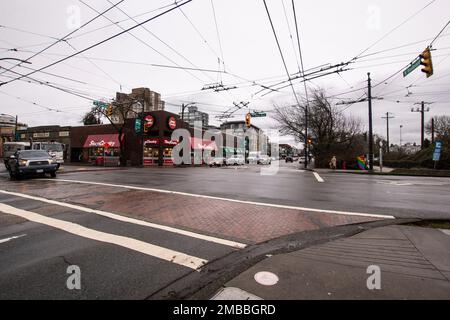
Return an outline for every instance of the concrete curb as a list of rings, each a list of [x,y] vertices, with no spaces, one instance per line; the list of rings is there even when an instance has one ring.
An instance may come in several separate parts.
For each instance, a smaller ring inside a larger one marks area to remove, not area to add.
[[[148,296],[146,299],[153,300],[178,300],[183,299],[200,300],[209,299],[227,282],[259,262],[266,258],[267,255],[271,255],[291,252],[342,238],[346,238],[370,229],[398,224],[402,224],[420,221],[420,219],[396,219],[394,220],[385,220],[340,226],[308,231],[287,235],[258,244],[249,246],[242,250],[233,252],[218,259],[211,261],[199,270],[190,273],[176,280],[164,287]]]

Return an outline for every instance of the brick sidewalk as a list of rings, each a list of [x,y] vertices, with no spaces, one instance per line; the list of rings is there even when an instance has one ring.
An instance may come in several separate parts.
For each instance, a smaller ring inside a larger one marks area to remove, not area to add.
[[[48,182],[39,189],[25,187],[20,190],[10,190],[63,201],[67,201],[96,209],[125,215],[157,223],[174,226],[250,243],[257,243],[285,235],[302,231],[316,229],[333,226],[380,220],[376,218],[326,213],[310,212],[292,209],[287,209],[232,202],[228,201],[146,191],[129,190],[121,188],[63,183]]]

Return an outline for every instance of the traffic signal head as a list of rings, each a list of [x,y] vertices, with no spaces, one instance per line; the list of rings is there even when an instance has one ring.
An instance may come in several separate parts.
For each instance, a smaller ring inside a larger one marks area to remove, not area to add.
[[[245,119],[245,123],[247,127],[250,127],[251,125],[251,117],[250,113],[247,113]]]
[[[433,67],[431,54],[430,47],[427,47],[420,56],[421,60],[421,65],[423,65],[425,67],[420,70],[425,73],[426,73],[428,79],[432,74],[433,76]]]
[[[113,114],[113,106],[110,104],[107,108],[106,116],[107,115],[109,117],[111,117]]]
[[[312,139],[310,138],[308,138],[307,143],[308,141],[308,145],[312,145]]]

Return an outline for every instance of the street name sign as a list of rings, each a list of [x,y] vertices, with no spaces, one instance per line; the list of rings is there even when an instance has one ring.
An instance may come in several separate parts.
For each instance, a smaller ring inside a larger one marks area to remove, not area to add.
[[[250,113],[251,117],[266,117],[267,114],[263,112],[253,112],[255,113]]]
[[[409,65],[403,72],[403,77],[405,77],[413,71],[422,64],[420,64],[421,60],[419,56],[418,58]]]
[[[110,104],[100,101],[95,100],[94,99],[93,104],[96,106],[106,109],[109,105]]]

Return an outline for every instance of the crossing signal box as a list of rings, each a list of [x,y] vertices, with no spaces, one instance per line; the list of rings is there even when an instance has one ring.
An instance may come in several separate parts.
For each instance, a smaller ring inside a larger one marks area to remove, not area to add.
[[[245,117],[245,123],[247,127],[250,127],[251,125],[251,117],[250,113],[247,113]]]
[[[427,47],[420,56],[421,61],[420,64],[425,67],[420,70],[425,73],[427,77],[428,78],[433,75],[433,67],[431,54],[430,47]]]

